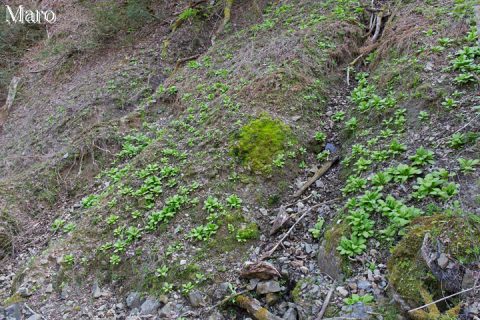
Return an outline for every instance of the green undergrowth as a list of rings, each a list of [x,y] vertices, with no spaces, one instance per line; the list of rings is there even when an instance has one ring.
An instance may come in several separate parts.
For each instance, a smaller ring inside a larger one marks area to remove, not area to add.
[[[449,170],[436,165],[435,147],[427,144],[410,151],[408,145],[401,142],[414,127],[408,123],[424,120],[419,115],[418,119],[413,120],[405,100],[392,88],[388,88],[385,94],[380,94],[381,90],[374,85],[376,78],[371,79],[367,73],[360,73],[356,76],[358,82],[350,97],[355,106],[354,110],[350,112],[350,118],[334,115],[339,127],[343,125],[344,135],[352,141],[352,147],[342,161],[346,182],[342,192],[346,198],[343,217],[348,226],[338,245],[338,250],[341,255],[352,256],[363,254],[374,239],[391,246],[404,236],[412,220],[421,216],[429,215],[458,207],[459,201],[454,199],[459,197],[460,185],[452,180],[457,175],[475,171],[476,159],[459,159],[460,169]],[[455,67],[445,70],[456,71],[460,60],[465,62],[469,71],[474,72],[477,47],[469,45],[456,53],[456,58],[450,63]],[[478,140],[478,135],[472,132],[453,134],[442,147],[457,150],[473,144]],[[476,38],[470,31],[465,38],[458,41],[459,45],[467,43],[471,45]],[[451,112],[456,105],[455,101],[446,99],[444,105],[444,112]],[[403,186],[403,192],[396,191],[399,184]],[[451,84],[459,84],[454,78]],[[434,205],[438,211],[432,212]],[[425,206],[427,199],[430,204]]]

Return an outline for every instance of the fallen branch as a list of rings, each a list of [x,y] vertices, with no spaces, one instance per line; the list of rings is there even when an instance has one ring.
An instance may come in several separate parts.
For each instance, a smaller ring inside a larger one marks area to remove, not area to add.
[[[322,308],[318,316],[318,319],[321,320],[323,317],[330,302],[332,296],[335,289],[335,283],[333,283],[322,306]]]
[[[253,290],[254,289],[248,289],[235,293],[226,297],[211,307],[206,311],[207,313],[220,306],[235,298],[240,295],[242,295]]]
[[[236,304],[240,307],[244,309],[257,320],[281,320],[281,318],[269,312],[266,308],[262,307],[259,301],[253,298],[248,297],[243,295],[238,295],[236,299]]]
[[[338,200],[341,198],[335,198],[315,205],[310,208],[305,210],[302,215],[292,226],[277,243],[273,248],[260,258],[260,260],[264,260],[270,257],[277,249],[280,245],[290,234],[294,229],[297,224],[306,217],[309,212],[322,206],[328,203],[330,203]]]
[[[451,298],[473,290],[475,289],[479,289],[480,288],[480,284],[479,286],[475,286],[450,295],[437,300],[414,309],[412,309],[408,311],[409,313],[425,308],[437,303]]]
[[[200,55],[201,54],[197,54],[184,58],[177,60],[176,65],[174,69],[174,71],[178,70],[178,68],[184,63],[193,60],[197,59]]]
[[[300,196],[304,192],[317,180],[329,170],[332,166],[334,164],[340,159],[337,155],[333,160],[328,161],[319,169],[317,171],[314,175],[314,176],[309,179],[293,196],[295,198]]]

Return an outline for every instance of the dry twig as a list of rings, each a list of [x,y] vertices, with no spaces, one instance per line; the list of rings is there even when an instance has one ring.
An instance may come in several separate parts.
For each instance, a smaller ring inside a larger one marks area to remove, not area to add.
[[[333,283],[322,306],[322,308],[318,316],[318,319],[321,320],[323,317],[329,304],[335,288],[336,283]]]
[[[277,249],[280,245],[290,234],[294,229],[297,224],[306,217],[309,212],[318,208],[328,203],[330,203],[339,200],[339,198],[335,198],[315,205],[308,209],[304,210],[302,215],[292,226],[277,243],[273,248],[260,258],[260,260],[264,260],[270,257]]]
[[[444,301],[461,294],[471,291],[475,289],[479,289],[480,287],[480,286],[475,286],[468,289],[463,290],[459,292],[455,293],[432,302],[408,311],[409,313],[425,308],[435,304],[439,302]]]

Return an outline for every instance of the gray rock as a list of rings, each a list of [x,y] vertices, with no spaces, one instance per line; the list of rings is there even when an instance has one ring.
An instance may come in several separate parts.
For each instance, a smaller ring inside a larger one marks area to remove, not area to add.
[[[45,293],[50,294],[53,292],[53,284],[50,283],[50,285],[49,283],[45,289]]]
[[[229,293],[230,289],[230,283],[226,282],[223,283],[222,282],[214,292],[214,295],[215,299],[221,299],[223,298]]]
[[[168,303],[168,296],[164,295],[160,295],[159,300],[159,301],[164,305]]]
[[[264,294],[271,293],[280,292],[282,289],[278,281],[271,280],[269,281],[260,282],[257,286],[257,293],[260,294]]]
[[[357,285],[360,290],[367,290],[371,289],[371,283],[369,281],[365,280],[361,280],[359,281],[358,281]]]
[[[326,185],[322,182],[324,181],[318,180],[315,182],[316,188],[321,188],[322,190],[325,186]]]
[[[480,273],[478,274],[473,271],[470,269],[466,269],[462,282],[462,289],[468,289],[475,286],[477,279],[479,279],[480,277]],[[473,292],[466,294],[469,295],[474,294],[474,292]]]
[[[130,292],[126,299],[126,305],[130,308],[132,309],[137,308],[141,305],[144,300],[142,298],[140,293],[138,292]]]
[[[330,151],[330,154],[333,154],[337,152],[337,149],[334,144],[330,143],[327,143],[325,147],[325,150]]]
[[[100,288],[97,282],[96,281],[93,285],[92,291],[93,295],[94,298],[96,299],[100,297],[101,297],[102,293]]]
[[[24,298],[30,297],[32,295],[32,291],[31,293],[30,290],[26,287],[23,286],[19,288],[18,291],[17,291],[20,296]]]
[[[373,319],[372,312],[373,314],[373,308],[361,302],[352,305],[346,306],[345,305],[342,309],[341,317],[351,318],[361,320],[366,320]]]
[[[222,314],[218,312],[215,312],[209,316],[208,320],[224,320],[224,318]]]
[[[60,298],[63,300],[67,299],[69,295],[70,289],[68,286],[64,286],[61,291]]]
[[[26,319],[28,320],[41,320],[42,318],[42,316],[38,314],[35,314],[31,315],[31,316]]]
[[[19,320],[20,320],[22,316],[22,311],[21,313],[22,308],[21,304],[17,303],[15,303],[5,308],[5,315],[8,320],[12,319]]]
[[[293,119],[291,120],[295,122],[301,119],[302,116],[301,115],[297,115],[295,116],[294,116],[290,119]]]
[[[306,242],[304,246],[305,248],[305,252],[308,254],[312,253],[313,251],[312,245],[307,243]]]
[[[449,260],[445,253],[441,253],[440,257],[437,260],[437,264],[441,267],[439,268],[445,269],[447,266],[449,262]]]
[[[247,285],[247,289],[250,290],[254,290],[260,281],[259,279],[254,278],[249,280],[249,284]]]
[[[140,308],[140,314],[143,315],[151,315],[155,314],[160,306],[160,302],[155,299],[151,298],[147,298]]]
[[[192,306],[195,307],[205,306],[205,304],[204,297],[202,293],[196,290],[193,290],[195,291],[191,291],[188,295],[188,298]]]
[[[347,297],[349,294],[348,289],[347,291],[344,287],[340,286],[336,288],[336,291],[343,297]]]
[[[283,317],[284,320],[297,320],[297,310],[296,312],[295,308],[290,307],[285,313]]]
[[[325,273],[331,276],[334,280],[342,279],[341,269],[341,261],[338,257],[336,253],[336,249],[326,251],[325,246],[325,240],[319,248],[317,257],[318,265],[320,272]]]
[[[160,318],[170,318],[174,315],[175,311],[175,309],[174,305],[170,302],[169,302],[162,308],[161,309],[158,314]]]

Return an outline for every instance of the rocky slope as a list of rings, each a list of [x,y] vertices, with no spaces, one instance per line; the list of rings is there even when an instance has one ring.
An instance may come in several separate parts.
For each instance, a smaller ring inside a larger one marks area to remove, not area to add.
[[[24,43],[21,61],[11,72],[22,79],[13,104],[5,114],[0,135],[0,299],[0,319],[248,319],[457,319],[474,319],[480,315],[478,279],[480,274],[479,159],[479,82],[480,50],[472,1],[194,1],[131,1],[122,2],[44,2],[66,18],[48,28],[43,40]],[[23,31],[1,28],[2,35]]]

